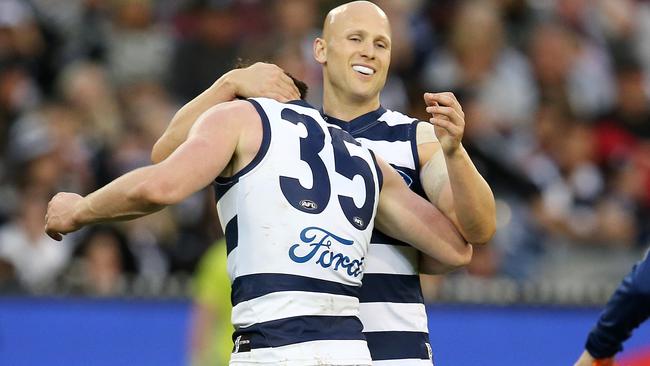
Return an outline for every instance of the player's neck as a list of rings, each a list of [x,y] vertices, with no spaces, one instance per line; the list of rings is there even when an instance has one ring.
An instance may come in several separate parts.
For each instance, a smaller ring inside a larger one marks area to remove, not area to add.
[[[360,116],[373,111],[380,107],[380,103],[379,96],[367,99],[353,98],[342,93],[337,93],[329,88],[324,88],[323,99],[323,112],[327,115],[343,121],[350,121]]]

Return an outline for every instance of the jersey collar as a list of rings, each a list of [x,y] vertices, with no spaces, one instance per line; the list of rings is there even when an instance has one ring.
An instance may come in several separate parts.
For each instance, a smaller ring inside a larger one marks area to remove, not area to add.
[[[387,111],[382,105],[379,108],[375,110],[362,115],[355,118],[348,122],[325,114],[322,108],[320,110],[321,114],[324,118],[326,122],[336,125],[340,127],[348,132],[353,135],[362,131],[368,128],[377,123],[379,118]]]
[[[313,109],[317,109],[316,108],[306,101],[301,99],[298,99],[290,101],[286,102],[289,104],[297,105]]]

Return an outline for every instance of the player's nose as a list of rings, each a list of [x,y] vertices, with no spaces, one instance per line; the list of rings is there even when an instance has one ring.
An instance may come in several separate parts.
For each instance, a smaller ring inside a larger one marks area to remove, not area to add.
[[[363,42],[360,52],[362,57],[370,59],[374,59],[375,57],[375,50],[373,42]]]

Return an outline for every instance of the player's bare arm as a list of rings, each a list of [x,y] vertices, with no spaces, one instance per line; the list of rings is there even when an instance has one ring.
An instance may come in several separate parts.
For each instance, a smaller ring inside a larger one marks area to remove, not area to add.
[[[283,102],[299,99],[300,94],[291,78],[278,66],[265,63],[256,63],[246,68],[233,70],[225,74],[201,94],[185,105],[175,114],[166,130],[153,147],[151,157],[153,163],[157,163],[168,157],[187,137],[190,129],[199,116],[213,106],[221,103],[231,101],[238,97],[246,98],[251,97],[267,97]]]
[[[375,221],[376,227],[385,234],[411,244],[442,267],[448,270],[468,264],[472,256],[472,246],[468,244],[450,220],[443,215],[437,208],[410,190],[395,170],[382,160],[377,158],[384,178]]]
[[[77,230],[86,225],[109,221],[126,220],[146,215],[179,202],[208,185],[223,172],[236,172],[251,161],[261,144],[262,134],[261,119],[251,104],[244,101],[235,101],[213,107],[201,116],[191,130],[187,139],[165,160],[157,164],[137,169],[122,176],[107,185],[85,197],[72,193],[63,192],[54,196],[48,205],[45,230],[49,236],[56,240],[61,240],[63,235]]]
[[[473,244],[483,244],[488,242],[494,234],[496,226],[496,218],[494,196],[489,186],[477,170],[461,143],[465,125],[465,118],[462,108],[453,93],[426,93],[424,97],[427,105],[427,112],[432,114],[431,125],[421,123],[418,127],[418,151],[420,158],[422,184],[429,200],[451,219],[466,239]],[[435,131],[438,141],[428,140],[426,135],[432,135]],[[433,128],[434,131],[426,131]]]

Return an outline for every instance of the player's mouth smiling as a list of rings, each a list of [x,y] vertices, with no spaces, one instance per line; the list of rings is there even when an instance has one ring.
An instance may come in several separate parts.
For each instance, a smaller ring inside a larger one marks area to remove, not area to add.
[[[375,70],[375,69],[365,65],[359,64],[354,64],[353,63],[352,68],[356,73],[361,75],[365,77],[369,77],[374,75],[376,71]]]

